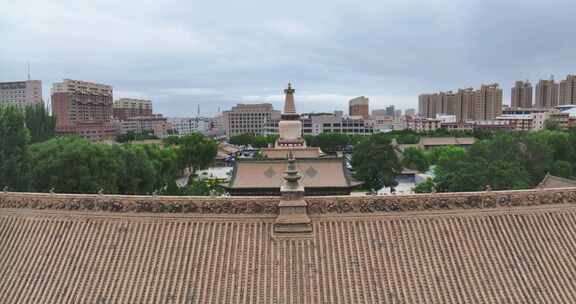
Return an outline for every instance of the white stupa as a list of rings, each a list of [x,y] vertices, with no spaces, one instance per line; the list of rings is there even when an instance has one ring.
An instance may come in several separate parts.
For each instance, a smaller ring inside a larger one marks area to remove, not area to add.
[[[305,142],[302,136],[302,123],[300,120],[300,116],[296,112],[294,98],[295,91],[289,82],[288,88],[284,90],[285,96],[285,101],[284,110],[281,116],[281,120],[279,123],[279,138],[276,143],[276,148],[289,147],[306,147]]]

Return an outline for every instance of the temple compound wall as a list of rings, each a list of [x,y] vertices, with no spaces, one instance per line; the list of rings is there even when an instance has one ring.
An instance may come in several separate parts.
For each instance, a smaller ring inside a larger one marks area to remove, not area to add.
[[[7,208],[16,208],[119,212],[175,213],[275,215],[279,213],[278,205],[281,197],[186,197],[152,196],[103,195],[95,194],[52,194],[0,192],[0,209]],[[453,193],[445,193],[387,196],[357,196],[305,197],[309,215],[352,213],[394,212],[411,211],[491,208],[559,204],[576,204],[576,188],[500,191]]]

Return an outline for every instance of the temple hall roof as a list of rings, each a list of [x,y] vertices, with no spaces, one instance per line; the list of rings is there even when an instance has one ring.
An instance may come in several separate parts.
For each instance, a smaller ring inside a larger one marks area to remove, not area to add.
[[[343,158],[329,158],[309,159],[303,158],[296,161],[297,170],[302,174],[301,184],[306,188],[339,187],[345,188],[352,187],[361,184],[348,176],[347,170],[344,165]],[[237,160],[230,183],[229,188],[235,189],[242,188],[279,188],[283,181],[283,173],[287,164],[285,159],[272,159],[268,160]]]
[[[537,187],[537,188],[552,189],[557,188],[576,187],[576,180],[569,179],[556,176],[547,173],[543,179]]]
[[[576,189],[446,194],[363,198],[341,197],[307,198],[309,204],[326,207],[309,210],[313,234],[308,238],[278,239],[272,234],[275,215],[271,209],[244,209],[251,204],[269,204],[273,198],[217,199],[194,197],[149,197],[15,194],[0,194],[0,303],[354,303],[437,303],[442,304],[491,303],[576,303]],[[192,205],[198,208],[175,211],[170,207]],[[218,204],[227,206],[219,210]]]

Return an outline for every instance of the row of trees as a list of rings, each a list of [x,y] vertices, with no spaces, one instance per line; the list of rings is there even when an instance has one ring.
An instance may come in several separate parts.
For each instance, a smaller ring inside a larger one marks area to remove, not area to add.
[[[146,130],[142,133],[137,133],[133,131],[128,131],[127,133],[116,136],[116,141],[120,143],[128,143],[139,140],[157,139],[159,138],[155,135],[153,130]]]
[[[22,157],[15,161],[18,171],[8,168],[8,172],[18,172],[19,174],[7,176],[3,184],[14,190],[42,192],[54,191],[64,193],[96,193],[101,190],[107,193],[134,194],[149,194],[154,193],[175,194],[168,191],[169,184],[173,190],[175,181],[186,168],[199,169],[205,168],[213,162],[217,149],[217,143],[205,138],[200,135],[193,134],[185,138],[185,142],[181,146],[163,148],[157,145],[133,145],[129,144],[117,145],[95,144],[81,138],[69,136],[53,138],[45,142],[29,145]]]
[[[475,137],[481,139],[493,137],[495,133],[492,131],[458,131],[442,129],[423,133],[417,133],[412,130],[407,130],[393,131],[378,135],[379,137],[383,135],[390,140],[395,139],[398,144],[415,144],[419,142],[422,137]],[[373,136],[359,135],[352,135],[337,133],[324,133],[317,135],[303,135],[308,146],[319,147],[323,151],[327,153],[333,153],[346,150],[367,139]],[[230,137],[229,143],[242,146],[249,145],[256,148],[260,148],[267,147],[274,144],[278,137],[277,135],[259,135],[243,134]]]
[[[418,192],[428,192],[432,191],[445,192],[480,191],[488,186],[495,190],[534,188],[547,173],[567,178],[576,178],[576,132],[568,132],[547,130],[532,133],[502,133],[485,140],[480,140],[467,150],[453,147],[448,147],[426,152],[405,151],[403,162],[417,166],[421,164],[423,169],[426,165],[434,165],[435,178],[419,185],[414,189]]]
[[[136,194],[144,194],[156,192],[170,194],[169,189],[176,189],[175,181],[185,169],[190,168],[194,171],[205,168],[211,164],[216,156],[218,143],[199,134],[194,134],[180,138],[178,144],[165,147],[154,145],[135,145],[127,144],[117,145],[95,144],[79,137],[70,136],[62,137],[54,137],[53,121],[42,108],[21,110],[11,107],[2,107],[0,111],[0,187],[16,191],[26,191],[47,192],[51,190],[68,193],[96,193],[101,190],[107,193]]]
[[[489,187],[494,190],[521,189],[533,188],[542,180],[547,172],[562,177],[576,179],[576,131],[562,131],[554,129],[528,133],[486,133],[469,149],[452,146],[448,146],[430,150],[424,150],[412,147],[404,150],[400,158],[391,143],[393,138],[410,134],[395,133],[377,134],[365,137],[356,143],[353,149],[351,164],[356,178],[363,181],[366,189],[374,191],[384,187],[396,187],[395,176],[401,173],[403,167],[424,172],[432,168],[436,177],[416,186],[416,192],[449,192],[482,191]]]

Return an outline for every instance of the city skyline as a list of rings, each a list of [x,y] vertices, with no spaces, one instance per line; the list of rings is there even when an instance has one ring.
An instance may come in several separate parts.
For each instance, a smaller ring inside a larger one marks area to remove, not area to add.
[[[272,102],[275,108],[281,108],[282,92],[277,89],[290,80],[300,89],[297,97],[303,112],[321,111],[328,106],[336,110],[346,110],[350,99],[363,95],[369,97],[373,110],[393,104],[402,109],[417,107],[419,93],[442,91],[497,82],[504,88],[503,103],[510,104],[510,89],[516,80],[528,79],[534,84],[555,74],[557,81],[576,70],[572,52],[576,42],[567,38],[576,22],[571,16],[576,4],[566,0],[556,0],[546,6],[516,1],[451,1],[437,0],[423,4],[419,1],[391,2],[367,2],[362,7],[339,1],[321,1],[313,3],[294,1],[280,10],[275,5],[262,1],[227,3],[225,11],[219,3],[186,4],[178,3],[147,3],[98,1],[90,4],[56,1],[49,4],[33,1],[7,3],[0,15],[4,45],[0,53],[0,81],[18,81],[27,79],[27,61],[31,64],[32,78],[43,81],[44,100],[48,101],[50,84],[69,78],[110,84],[115,88],[114,98],[141,98],[154,100],[159,112],[168,116],[195,115],[199,103],[204,115],[212,115],[241,102]],[[543,15],[554,15],[555,18],[536,18]],[[90,22],[83,22],[87,15]]]

